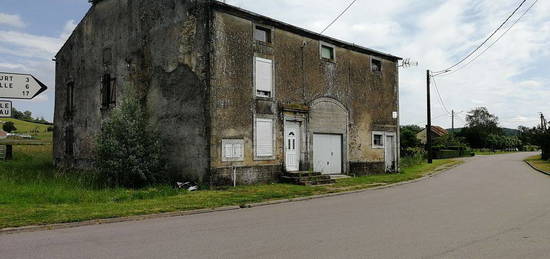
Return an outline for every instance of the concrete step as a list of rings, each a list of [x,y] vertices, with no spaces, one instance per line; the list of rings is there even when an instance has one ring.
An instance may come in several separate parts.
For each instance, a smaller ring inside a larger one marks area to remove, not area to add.
[[[326,175],[318,175],[320,176],[301,177],[296,177],[282,176],[281,179],[285,182],[292,183],[296,183],[308,181],[318,181],[331,180],[330,176]]]
[[[296,177],[305,177],[316,176],[323,175],[319,172],[307,171],[296,171],[292,172],[287,172],[283,173],[283,176]]]
[[[351,176],[345,175],[330,175],[330,178],[334,180],[342,179],[351,178]]]
[[[0,160],[5,160],[6,158],[6,146],[4,145],[0,145]]]
[[[298,172],[287,172],[283,174],[281,178],[282,182],[287,183],[301,185],[321,185],[332,184],[336,182],[332,178],[328,175],[324,175],[319,172],[305,171]]]
[[[318,185],[325,185],[334,184],[336,181],[332,179],[327,179],[329,180],[310,181],[308,181],[300,182],[299,185],[309,186]]]

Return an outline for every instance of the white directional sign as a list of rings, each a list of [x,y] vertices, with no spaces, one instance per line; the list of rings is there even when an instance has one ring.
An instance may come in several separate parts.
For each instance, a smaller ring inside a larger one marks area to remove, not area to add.
[[[8,118],[12,117],[12,103],[13,102],[9,101],[0,100],[0,118]]]
[[[0,98],[21,99],[31,99],[47,89],[47,87],[41,82],[31,75],[27,74],[23,74],[7,73],[0,72]]]

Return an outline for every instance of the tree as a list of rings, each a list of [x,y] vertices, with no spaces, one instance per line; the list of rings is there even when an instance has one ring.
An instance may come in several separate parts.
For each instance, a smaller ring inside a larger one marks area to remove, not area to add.
[[[24,116],[22,112],[17,110],[15,107],[12,107],[12,112],[14,120],[15,119],[22,119]]]
[[[490,113],[486,107],[482,107],[471,110],[468,114],[466,118],[467,125],[460,133],[459,135],[465,138],[471,147],[480,148],[489,147],[490,145],[488,142],[488,136],[492,134],[495,135],[503,135],[503,131],[498,125],[499,121],[498,117]]]
[[[421,146],[420,140],[418,139],[416,135],[423,129],[418,126],[414,125],[409,125],[405,126],[402,126],[400,130],[400,140],[401,146],[402,148],[417,147]]]
[[[4,131],[10,133],[16,130],[17,130],[17,129],[14,124],[13,122],[9,121],[8,121],[4,123],[2,127]]]
[[[23,117],[22,119],[27,121],[31,121],[33,120],[32,116],[32,112],[30,111],[27,111],[23,112]]]
[[[110,118],[102,125],[100,134],[97,139],[96,152],[97,156],[96,163],[97,170],[105,177],[109,185],[116,186],[122,186],[132,188],[138,188],[150,185],[166,182],[165,164],[161,158],[161,150],[159,134],[150,126],[145,112],[135,94],[131,93],[122,101],[119,107],[113,110]]]

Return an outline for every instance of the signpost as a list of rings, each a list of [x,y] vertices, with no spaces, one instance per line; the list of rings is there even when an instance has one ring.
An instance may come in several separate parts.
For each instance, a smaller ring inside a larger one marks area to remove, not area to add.
[[[13,102],[9,101],[0,100],[0,118],[11,118],[12,116],[12,103]]]
[[[32,99],[47,89],[47,87],[33,76],[29,74],[24,74],[8,73],[0,72],[0,98],[19,99]]]

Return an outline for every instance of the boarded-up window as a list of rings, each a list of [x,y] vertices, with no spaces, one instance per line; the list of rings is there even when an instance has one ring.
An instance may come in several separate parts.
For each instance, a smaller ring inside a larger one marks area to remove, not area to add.
[[[222,161],[226,162],[227,161],[242,161],[244,160],[244,156],[243,152],[244,148],[244,140],[242,139],[223,139],[222,142]]]
[[[74,153],[73,144],[74,146],[74,133],[73,128],[69,127],[65,129],[65,154],[69,156],[72,156]]]
[[[273,119],[256,119],[256,157],[272,157],[274,152],[273,151]]]
[[[68,115],[72,115],[72,114],[74,107],[74,82],[70,82],[67,84],[67,88],[66,111]]]
[[[105,74],[102,79],[101,95],[102,105],[103,108],[109,108],[111,104],[116,104],[116,88],[115,79],[112,78],[110,74]]]
[[[256,57],[255,62],[255,84],[256,88],[257,96],[264,97],[272,97],[273,75],[273,64],[272,60],[265,59]]]

